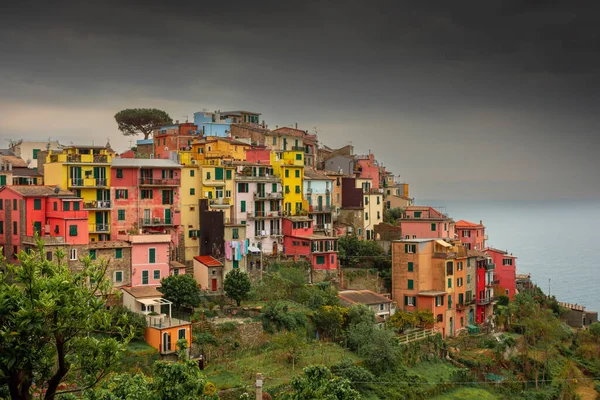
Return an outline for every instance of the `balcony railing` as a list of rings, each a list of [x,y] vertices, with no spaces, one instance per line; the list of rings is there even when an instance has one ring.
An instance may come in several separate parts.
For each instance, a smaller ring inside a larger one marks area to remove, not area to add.
[[[316,205],[318,206],[309,206],[309,208],[308,212],[311,213],[329,213],[333,210],[331,206],[320,206]]]
[[[65,244],[65,242],[64,237],[60,236],[39,236],[38,238],[46,245],[54,245]],[[22,243],[27,244],[33,244],[33,245],[37,244],[35,236],[23,236],[22,239]]]
[[[210,199],[209,203],[211,207],[215,208],[222,207],[230,207],[232,203],[230,198],[217,198],[215,199]]]
[[[155,217],[153,218],[144,218],[140,219],[140,225],[148,227],[149,226],[163,226],[174,225],[174,223],[173,218],[165,218]]]
[[[70,182],[70,186],[73,187],[106,187],[107,185],[107,179],[105,178],[71,178]]]
[[[96,154],[92,156],[88,154],[68,154],[66,158],[67,162],[76,163],[84,162],[88,163],[108,163],[108,155]]]
[[[269,233],[270,236],[283,236],[283,231],[279,229],[271,229]]]
[[[236,174],[236,180],[239,181],[268,181],[275,182],[280,181],[278,177],[274,175],[257,175],[259,176],[254,175]]]
[[[110,232],[110,225],[108,224],[93,224],[89,225],[89,232],[92,233],[106,233]]]
[[[282,211],[256,211],[252,212],[247,212],[247,218],[250,219],[272,218],[278,218],[282,215]]]
[[[289,150],[290,151],[299,151],[303,152],[305,151],[305,147],[303,146],[291,146]]]
[[[109,200],[97,200],[99,201],[84,202],[83,205],[83,209],[87,210],[102,209],[110,209],[111,207],[111,201]]]
[[[487,297],[485,298],[479,298],[476,300],[476,304],[479,305],[485,305],[490,304],[496,301],[496,297]]]
[[[180,186],[180,178],[159,178],[145,177],[141,177],[139,181],[140,186]]]
[[[264,192],[254,192],[254,199],[259,200],[269,200],[282,199],[283,197],[283,193],[281,192],[272,192],[268,193]]]
[[[486,263],[485,267],[487,271],[488,270],[494,270],[495,268],[495,264],[493,263]]]

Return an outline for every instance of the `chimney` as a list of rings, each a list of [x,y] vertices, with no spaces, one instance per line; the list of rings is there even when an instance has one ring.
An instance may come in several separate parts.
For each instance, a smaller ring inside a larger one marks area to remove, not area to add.
[[[176,120],[175,123],[178,124],[179,124],[179,120]]]
[[[484,225],[482,223],[482,220],[480,220],[480,225]]]
[[[298,125],[299,124],[295,123],[295,129],[298,129]]]

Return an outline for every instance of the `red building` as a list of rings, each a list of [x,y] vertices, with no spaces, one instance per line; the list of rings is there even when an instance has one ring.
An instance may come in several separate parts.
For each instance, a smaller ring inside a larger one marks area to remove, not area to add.
[[[177,247],[180,243],[183,247],[183,241],[180,237],[181,227],[181,215],[177,207],[180,202],[181,166],[172,160],[154,159],[113,159],[111,171],[111,198],[114,199],[111,218],[113,228],[112,232],[117,235],[112,239],[123,238],[130,234],[169,234],[171,238],[171,260],[181,261],[185,253]]]
[[[516,290],[516,257],[506,251],[493,248],[487,248],[485,252],[495,265],[495,284],[503,290],[503,293],[497,293],[507,295],[512,300],[514,297]]]
[[[372,179],[372,186],[375,190],[380,188],[380,168],[378,162],[374,159],[374,154],[371,153],[367,155],[356,156],[355,172],[357,173],[359,178],[368,179]]]
[[[476,293],[475,297],[476,309],[476,323],[483,323],[493,315],[493,305],[496,300],[494,296],[494,270],[495,266],[490,258],[487,257],[483,252],[474,250],[468,251],[468,257],[476,256],[476,265],[475,263],[476,273]]]
[[[74,196],[72,192],[48,186],[5,186],[0,189],[0,244],[4,255],[8,260],[15,259],[17,254],[23,249],[36,247],[35,234],[39,235],[48,251],[53,253],[56,246],[61,247],[77,245],[88,245],[88,211],[83,210],[82,199]]]
[[[437,210],[429,206],[407,206],[404,211],[401,218],[398,221],[401,231],[402,236],[406,239],[412,239],[443,238],[455,239],[455,223],[452,218]]]
[[[485,249],[485,227],[480,220],[480,224],[477,224],[463,220],[459,220],[461,221],[456,222],[455,228],[457,236],[465,246],[469,250],[481,250]]]
[[[282,221],[282,227],[284,238],[284,254],[290,256],[307,258],[310,263],[313,270],[336,270],[338,267],[338,239],[334,237],[318,235],[314,235],[313,230],[313,220],[308,217],[285,217]]]
[[[271,161],[270,158],[271,151],[262,146],[260,147],[254,147],[250,149],[246,149],[246,161],[253,163],[259,163],[269,165]]]
[[[181,124],[177,123],[171,126],[164,126],[155,130],[153,134],[154,146],[154,157],[160,159],[170,159],[170,151],[182,151],[189,150],[194,139],[202,137],[201,131],[198,130],[198,126],[193,123],[186,122]]]

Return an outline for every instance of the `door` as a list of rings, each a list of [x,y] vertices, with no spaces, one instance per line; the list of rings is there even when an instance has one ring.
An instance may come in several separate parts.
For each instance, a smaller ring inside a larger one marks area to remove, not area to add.
[[[144,209],[143,212],[143,223],[145,224],[149,224],[151,219],[151,210],[149,209]]]
[[[171,209],[167,208],[165,209],[164,210],[164,214],[165,224],[171,224]]]
[[[167,352],[171,351],[171,338],[170,333],[166,332],[164,333],[163,334],[163,352]]]
[[[321,211],[323,206],[323,200],[322,196],[318,196],[318,211]]]
[[[108,229],[108,225],[107,220],[108,220],[106,212],[97,212],[95,213],[96,227],[96,231],[107,231]]]
[[[217,280],[216,278],[212,278],[211,283],[211,289],[214,293],[215,292],[217,291]]]
[[[273,255],[277,255],[278,250],[278,246],[277,242],[274,242],[273,245]]]
[[[473,309],[470,309],[469,314],[469,324],[472,325],[473,325],[473,320],[474,316]]]

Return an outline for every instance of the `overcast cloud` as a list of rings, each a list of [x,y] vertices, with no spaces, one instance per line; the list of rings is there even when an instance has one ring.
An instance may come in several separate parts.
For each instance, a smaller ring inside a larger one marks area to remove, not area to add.
[[[119,134],[112,115],[124,107],[155,107],[164,109],[180,121],[203,109],[248,109],[262,113],[270,127],[295,124],[311,132],[316,126],[321,143],[341,147],[351,141],[358,153],[374,152],[379,160],[411,184],[411,194],[419,198],[457,199],[468,198],[526,199],[589,198],[600,195],[598,123],[599,119],[600,59],[599,2],[569,1],[330,1],[289,2],[117,1],[18,1],[0,5],[0,139],[58,139],[68,143],[105,143],[108,137],[116,150],[126,150],[130,141]]]

